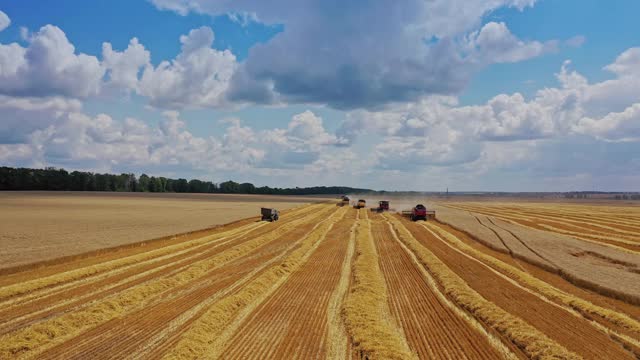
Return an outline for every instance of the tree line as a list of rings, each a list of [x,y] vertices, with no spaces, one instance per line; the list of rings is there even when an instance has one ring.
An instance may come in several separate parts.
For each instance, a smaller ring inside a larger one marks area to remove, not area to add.
[[[77,171],[69,172],[61,168],[48,167],[43,169],[0,167],[0,191],[5,190],[87,191],[126,192],[146,192],[205,193],[260,194],[295,195],[338,194],[373,192],[372,190],[338,186],[333,186],[283,188],[272,188],[267,186],[257,187],[250,183],[239,183],[232,181],[217,183],[195,179],[189,180],[181,178],[177,179],[151,176],[143,174],[138,177],[133,173],[111,174],[105,174]]]

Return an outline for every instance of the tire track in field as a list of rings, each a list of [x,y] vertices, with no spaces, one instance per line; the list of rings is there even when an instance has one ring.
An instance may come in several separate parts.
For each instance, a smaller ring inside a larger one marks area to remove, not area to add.
[[[403,328],[410,346],[417,353],[420,358],[431,359],[496,359],[502,357],[485,336],[472,327],[445,304],[440,299],[434,292],[439,290],[432,288],[423,276],[417,265],[393,236],[387,222],[379,215],[373,217],[372,226],[373,237],[379,250],[379,261],[388,287],[390,308],[393,316]]]
[[[423,226],[402,219],[403,223],[420,243],[431,251],[452,270],[463,279],[476,291],[485,298],[510,313],[521,318],[569,350],[587,359],[603,359],[607,358],[626,359],[633,359],[632,355],[599,330],[592,326],[591,322],[575,316],[564,309],[543,300],[537,296],[511,283],[480,264],[470,260],[463,255],[453,250],[442,240],[428,232]]]
[[[347,217],[335,224],[323,242],[298,271],[292,274],[284,284],[248,316],[248,320],[239,327],[223,352],[225,359],[273,358],[304,359],[327,357],[327,336],[329,323],[327,314],[331,297],[341,278],[342,266],[348,253],[349,240],[356,214],[354,210],[349,210]],[[340,312],[339,306],[335,311]],[[344,340],[346,345],[346,334]]]
[[[247,231],[225,238],[213,240],[213,243],[206,243],[201,247],[189,250],[183,254],[171,256],[161,261],[153,261],[145,262],[133,267],[128,272],[117,273],[113,276],[107,277],[96,282],[82,283],[76,287],[42,298],[22,306],[9,307],[0,311],[0,319],[2,323],[0,327],[0,334],[5,333],[36,322],[40,319],[47,319],[56,314],[78,308],[89,303],[162,276],[166,276],[178,272],[196,262],[204,260],[220,252],[257,237],[265,235],[290,223],[299,220],[298,216],[271,227],[267,226],[253,227]]]
[[[454,206],[446,205],[455,209],[473,212],[494,217],[509,222],[535,229],[571,237],[583,241],[591,242],[601,245],[608,246],[637,255],[640,251],[640,243],[636,240],[629,240],[628,236],[612,233],[597,233],[595,230],[582,227],[578,227],[581,231],[577,232],[557,227],[559,225],[549,225],[549,222],[567,227],[573,226],[560,221],[546,220],[531,214],[520,215],[516,212],[502,212],[490,209],[462,206]]]
[[[526,269],[520,264],[520,260],[518,260],[514,252],[501,235],[493,228],[487,225],[481,221],[479,217],[475,215],[471,212],[468,213],[475,218],[480,225],[489,230],[496,236],[507,250],[509,255],[512,259],[515,264],[522,270],[526,272]],[[494,222],[488,217],[485,219],[490,222],[492,225],[496,226]]]

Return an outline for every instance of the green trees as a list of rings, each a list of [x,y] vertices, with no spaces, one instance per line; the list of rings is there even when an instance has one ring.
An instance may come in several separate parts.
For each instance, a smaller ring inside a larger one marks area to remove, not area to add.
[[[142,192],[212,193],[249,194],[307,195],[314,194],[338,194],[371,192],[371,190],[346,187],[273,188],[265,186],[257,187],[250,183],[239,183],[232,181],[227,181],[217,184],[210,181],[178,179],[150,176],[143,174],[138,178],[132,173],[123,173],[119,175],[74,171],[70,173],[63,169],[51,168],[39,169],[0,167],[0,190],[28,190],[81,191]]]

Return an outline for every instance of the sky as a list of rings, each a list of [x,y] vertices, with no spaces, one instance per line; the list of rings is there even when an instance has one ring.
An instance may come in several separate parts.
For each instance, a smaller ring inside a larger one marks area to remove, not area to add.
[[[634,15],[640,13],[640,2],[629,0],[428,0],[385,1],[285,0],[112,0],[48,2],[25,0],[0,2],[0,166],[57,167],[73,170],[193,178],[220,182],[228,180],[280,187],[339,185],[383,190],[454,191],[640,191],[640,24]]]

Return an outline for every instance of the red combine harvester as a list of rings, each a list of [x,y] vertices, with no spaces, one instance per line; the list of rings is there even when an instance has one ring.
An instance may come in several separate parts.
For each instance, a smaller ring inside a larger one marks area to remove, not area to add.
[[[402,211],[402,215],[405,216],[410,217],[412,221],[423,220],[427,221],[429,219],[435,219],[435,210],[427,210],[425,206],[421,204],[417,204],[414,208],[410,210],[406,210]]]

